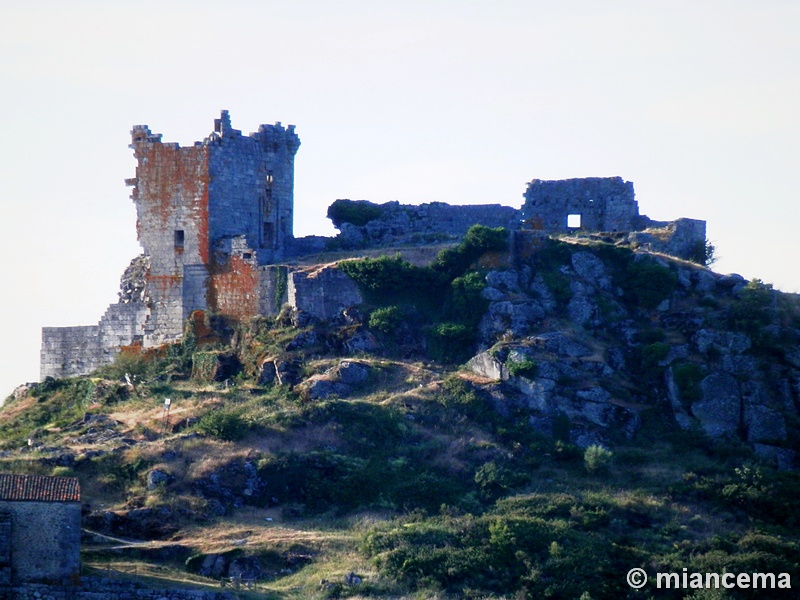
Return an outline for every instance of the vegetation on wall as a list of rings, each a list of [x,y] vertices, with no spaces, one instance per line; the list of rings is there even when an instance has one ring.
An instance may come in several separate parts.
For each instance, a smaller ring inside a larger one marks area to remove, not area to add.
[[[329,206],[327,212],[327,216],[337,228],[343,223],[349,223],[353,225],[360,226],[366,225],[370,221],[375,219],[381,216],[382,210],[380,206],[365,200],[356,200],[338,199]]]

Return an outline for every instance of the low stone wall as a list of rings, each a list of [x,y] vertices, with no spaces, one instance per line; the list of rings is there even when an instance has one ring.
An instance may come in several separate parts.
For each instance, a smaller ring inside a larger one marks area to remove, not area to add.
[[[329,265],[316,269],[290,272],[288,276],[288,304],[298,311],[302,311],[316,318],[326,320],[336,317],[343,309],[360,304],[363,300],[356,284],[349,276],[334,266]]]
[[[48,327],[42,328],[42,342],[40,368],[40,379],[48,377],[65,377],[85,374],[105,365],[112,363],[121,346],[129,345],[138,340],[141,341],[143,331],[149,312],[147,306],[140,302],[111,304],[97,326]]]
[[[394,201],[378,205],[367,201],[355,201],[340,200],[339,202],[370,208],[376,216],[361,226],[348,222],[334,223],[341,233],[334,238],[334,244],[344,249],[399,245],[428,244],[461,238],[475,223],[490,227],[503,227],[515,230],[518,225],[519,211],[511,207],[498,204],[476,205],[452,205],[441,202],[436,202],[418,205],[404,205]]]
[[[129,600],[133,599],[140,600],[232,600],[236,598],[229,593],[182,589],[148,589],[136,583],[105,578],[91,578],[87,577],[82,579],[79,585],[73,586],[63,586],[32,583],[15,586],[10,589],[0,589],[0,599],[29,600]]]

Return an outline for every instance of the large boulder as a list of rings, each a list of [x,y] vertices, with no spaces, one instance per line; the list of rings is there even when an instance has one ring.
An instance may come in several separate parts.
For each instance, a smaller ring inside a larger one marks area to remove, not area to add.
[[[351,394],[353,390],[351,386],[339,381],[334,381],[324,375],[318,375],[310,378],[295,388],[299,392],[303,395],[312,400],[323,399],[334,397],[340,398],[345,397]]]
[[[259,385],[282,385],[293,386],[300,382],[302,373],[302,364],[299,360],[274,357],[268,357],[262,361],[259,367],[258,378],[257,380]]]
[[[571,281],[570,288],[572,294],[567,306],[567,313],[570,319],[575,323],[581,326],[585,326],[591,322],[597,313],[597,307],[590,297],[593,292],[591,287],[578,281]]]
[[[727,331],[718,331],[706,329],[701,329],[693,336],[692,340],[702,354],[706,354],[711,350],[721,355],[736,354],[741,354],[751,347],[751,339],[745,334]]]
[[[534,345],[542,348],[547,351],[562,357],[575,358],[589,356],[593,354],[593,350],[577,339],[573,335],[568,332],[560,331],[553,331],[531,337],[529,341]]]
[[[174,480],[174,476],[167,472],[160,469],[152,469],[147,475],[147,490],[152,491],[157,489],[160,487],[165,486]]]
[[[747,434],[747,440],[750,442],[768,442],[785,441],[787,437],[787,431],[785,419],[781,413],[766,406],[759,405],[753,406],[746,406],[744,413],[744,423]]]
[[[590,252],[585,251],[573,252],[571,258],[571,265],[578,276],[592,282],[602,288],[609,288],[610,281],[607,277],[605,267],[602,261]]]
[[[706,377],[700,382],[701,398],[691,405],[691,414],[698,419],[703,430],[711,438],[715,439],[737,435],[740,425],[740,416],[742,400],[738,382],[733,376],[725,372],[715,371]]]
[[[511,300],[503,300],[491,302],[479,325],[479,334],[481,342],[486,346],[490,346],[498,339],[505,334],[509,334],[516,338],[524,337],[530,333],[531,329],[545,317],[545,310],[539,302],[526,298]]]
[[[349,386],[356,386],[361,385],[369,381],[374,371],[373,367],[368,363],[352,360],[344,360],[326,373],[333,379]]]
[[[489,351],[484,351],[471,358],[466,364],[467,368],[474,373],[485,378],[497,380],[505,379],[504,374],[504,368],[503,364],[494,354]]]

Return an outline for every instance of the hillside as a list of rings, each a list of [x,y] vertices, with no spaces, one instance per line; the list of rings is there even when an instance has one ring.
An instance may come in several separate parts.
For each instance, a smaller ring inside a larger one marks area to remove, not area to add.
[[[342,260],[335,265],[358,283],[367,302],[325,322],[292,311],[239,324],[198,312],[191,315],[182,343],[151,350],[128,347],[113,364],[85,377],[51,379],[18,391],[3,404],[0,431],[2,471],[79,476],[84,500],[84,563],[93,567],[211,585],[231,576],[256,583],[241,597],[294,598],[374,597],[393,598],[787,598],[787,590],[683,591],[632,591],[624,577],[633,566],[649,572],[787,573],[800,586],[800,481],[796,469],[800,398],[800,302],[760,281],[719,275],[698,264],[633,249],[598,236],[560,239],[519,235],[510,249],[504,230],[476,227],[458,245],[443,249],[427,266],[392,255]]]

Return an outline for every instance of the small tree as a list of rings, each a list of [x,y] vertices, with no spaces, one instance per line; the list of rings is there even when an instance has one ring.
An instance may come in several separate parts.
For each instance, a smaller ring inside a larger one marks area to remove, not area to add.
[[[584,463],[588,472],[592,473],[606,471],[609,467],[613,458],[613,453],[609,450],[601,445],[593,444],[586,448],[584,455]]]

